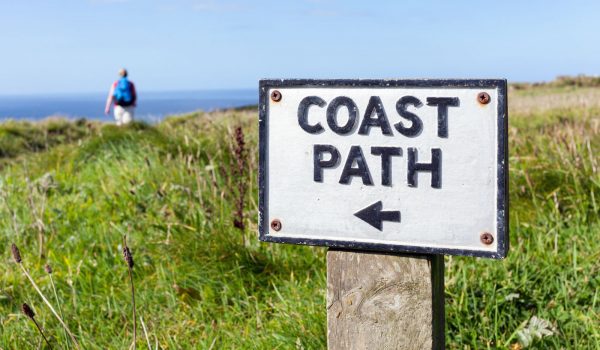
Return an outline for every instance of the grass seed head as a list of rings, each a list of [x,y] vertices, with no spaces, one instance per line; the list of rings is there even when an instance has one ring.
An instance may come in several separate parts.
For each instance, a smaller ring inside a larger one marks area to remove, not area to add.
[[[132,255],[130,250],[129,247],[125,246],[123,249],[123,255],[128,267],[132,268],[134,267],[134,263]]]
[[[44,267],[45,271],[49,274],[52,274],[53,271],[50,265],[48,264],[47,263]]]
[[[244,179],[247,160],[247,153],[245,147],[244,133],[242,127],[238,126],[235,130],[235,137],[236,145],[234,150],[234,154],[236,162],[235,166],[233,170],[234,175],[237,180],[237,191],[236,208],[234,216],[234,227],[244,231],[245,226],[244,221],[244,213],[245,195],[247,191],[247,185]]]
[[[31,307],[26,303],[23,303],[21,307],[21,309],[23,313],[24,314],[31,319],[35,318],[35,314]]]
[[[22,262],[20,251],[17,246],[13,243],[12,242],[11,248],[12,254],[15,261],[15,262],[20,263]]]

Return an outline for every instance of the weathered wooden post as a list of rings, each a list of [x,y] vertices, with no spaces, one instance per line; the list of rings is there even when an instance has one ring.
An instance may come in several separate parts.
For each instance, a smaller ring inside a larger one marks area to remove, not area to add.
[[[444,271],[443,256],[439,255],[408,256],[384,255],[375,253],[329,250],[327,254],[327,299],[328,345],[329,350],[346,349],[444,349]]]
[[[330,246],[327,256],[327,312],[329,349],[444,349],[444,271],[443,254],[503,258],[508,251],[507,212],[507,151],[506,80],[262,80],[260,84],[260,111],[259,223],[260,239],[269,242]]]

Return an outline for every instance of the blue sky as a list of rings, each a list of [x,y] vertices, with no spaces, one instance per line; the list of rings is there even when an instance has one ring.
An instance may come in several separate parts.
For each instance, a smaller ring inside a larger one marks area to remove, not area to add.
[[[119,67],[126,66],[140,90],[210,89],[217,88],[256,88],[259,78],[477,78],[506,78],[512,81],[541,81],[565,74],[600,74],[600,1],[358,1],[324,0],[273,1],[195,0],[0,0],[0,94],[60,93],[105,91],[115,78]]]

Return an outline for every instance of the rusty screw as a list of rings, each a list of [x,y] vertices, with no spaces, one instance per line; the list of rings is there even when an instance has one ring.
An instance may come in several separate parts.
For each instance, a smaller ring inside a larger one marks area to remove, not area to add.
[[[477,99],[480,104],[487,104],[490,102],[490,98],[491,99],[489,94],[485,92],[482,92],[477,95]]]
[[[273,230],[276,231],[280,231],[282,227],[281,221],[279,219],[275,219],[273,220],[272,220],[270,225]]]
[[[281,100],[282,96],[281,92],[277,90],[275,90],[271,92],[271,99],[275,102],[279,102]]]
[[[487,232],[485,232],[481,234],[480,239],[483,244],[488,245],[492,244],[494,240],[494,238],[492,234]]]

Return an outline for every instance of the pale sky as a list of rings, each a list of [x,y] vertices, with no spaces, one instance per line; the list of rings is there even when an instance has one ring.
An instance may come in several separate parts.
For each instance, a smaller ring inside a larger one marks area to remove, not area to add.
[[[119,67],[129,68],[131,78],[141,90],[257,88],[259,78],[506,78],[510,81],[542,81],[566,74],[600,75],[600,1],[421,1],[263,0],[243,1],[221,0],[0,0],[0,94],[63,93],[104,91],[115,78]]]

